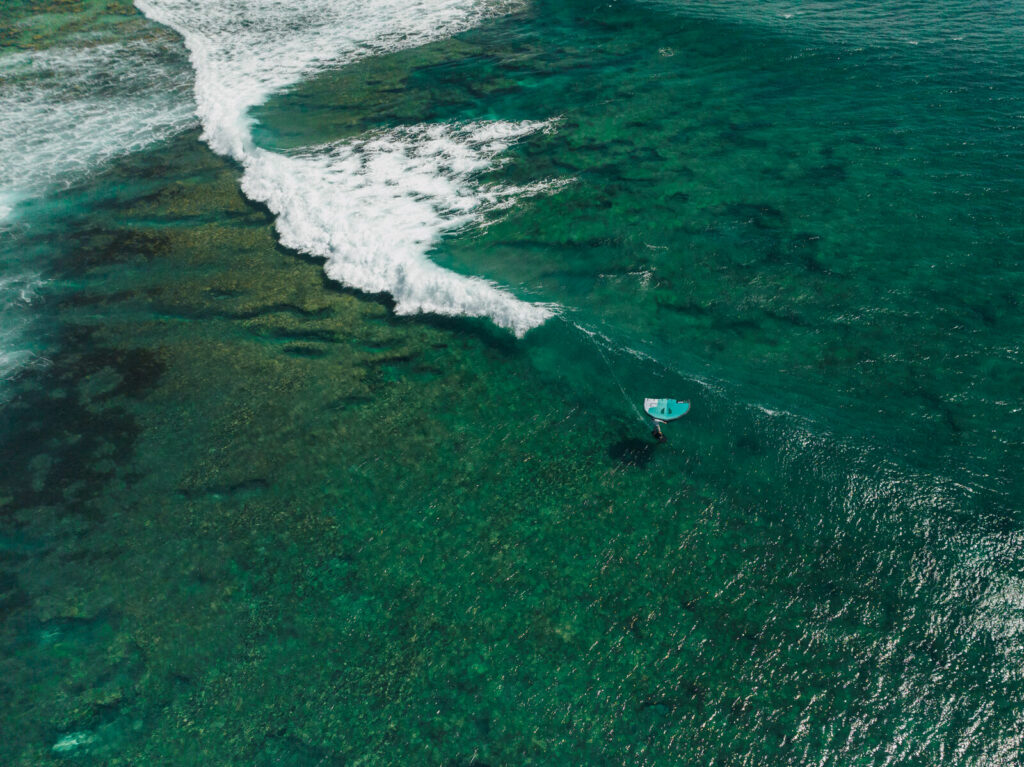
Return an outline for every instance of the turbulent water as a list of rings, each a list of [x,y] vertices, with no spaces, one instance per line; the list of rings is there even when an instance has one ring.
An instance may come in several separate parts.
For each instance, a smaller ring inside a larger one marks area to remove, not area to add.
[[[21,235],[35,224],[23,215],[39,198],[80,181],[112,159],[160,141],[192,124],[195,118],[181,52],[166,35],[124,30],[117,34],[99,27],[84,33],[61,36],[37,45],[5,50],[0,57],[0,176],[0,241],[9,244],[0,274],[0,379],[10,376],[39,355],[31,340],[31,304],[41,283],[38,260],[45,260],[46,254],[18,252],[23,248]],[[1,14],[9,36],[18,31],[24,10],[17,1]]]
[[[865,2],[374,0],[150,0],[66,3],[20,0],[0,11],[0,431],[0,683],[4,764],[648,764],[1019,764],[1023,743],[1023,424],[1024,93],[1021,2]],[[638,406],[647,395],[690,399],[693,411],[655,444]]]

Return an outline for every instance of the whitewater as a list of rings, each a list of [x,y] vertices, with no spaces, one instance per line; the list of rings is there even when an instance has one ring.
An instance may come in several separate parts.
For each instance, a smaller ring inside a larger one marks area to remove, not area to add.
[[[183,82],[180,49],[169,35],[113,42],[85,36],[70,37],[42,50],[8,52],[0,58],[0,253],[0,382],[12,377],[34,361],[41,361],[33,327],[34,311],[45,285],[45,264],[38,261],[36,250],[25,243],[39,221],[54,216],[39,204],[54,190],[67,189],[113,159],[154,144],[196,124],[188,81]]]
[[[66,188],[111,159],[149,146],[194,125],[195,119],[187,82],[182,82],[180,57],[170,39],[158,38],[91,44],[88,39],[71,39],[65,44],[41,51],[17,52],[0,57],[0,207],[0,222],[11,219],[19,203],[42,196],[53,189]]]
[[[244,3],[233,0],[136,0],[136,6],[149,18],[178,32],[186,45],[195,74],[195,101],[205,140],[215,152],[232,158],[244,168],[240,187],[249,198],[269,207],[283,246],[325,259],[325,271],[332,279],[365,292],[391,294],[398,314],[430,313],[488,318],[520,337],[552,316],[556,307],[522,300],[490,281],[449,271],[432,262],[426,255],[443,234],[480,222],[486,211],[506,206],[519,197],[551,191],[558,184],[539,184],[526,187],[483,186],[475,181],[477,174],[499,162],[502,151],[529,134],[552,128],[552,121],[495,121],[456,125],[405,126],[350,141],[336,142],[285,155],[255,145],[249,109],[266,101],[271,94],[325,69],[451,36],[513,6],[502,3],[482,4],[473,0],[329,0],[260,0]]]

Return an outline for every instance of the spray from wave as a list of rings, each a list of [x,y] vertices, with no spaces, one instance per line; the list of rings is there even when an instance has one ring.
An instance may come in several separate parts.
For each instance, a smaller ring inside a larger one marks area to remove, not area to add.
[[[484,211],[547,187],[475,187],[472,179],[512,143],[549,125],[545,122],[499,122],[452,126],[426,125],[407,127],[353,141],[336,143],[285,156],[254,145],[248,110],[279,90],[323,68],[348,63],[365,56],[407,48],[452,35],[507,7],[466,0],[296,0],[287,4],[272,0],[243,3],[231,0],[135,0],[146,16],[181,33],[195,69],[195,96],[204,138],[214,151],[233,158],[243,166],[242,190],[253,200],[266,204],[274,214],[283,245],[324,258],[329,277],[366,292],[390,292],[401,315],[422,312],[487,318],[520,336],[554,314],[550,306],[522,301],[487,280],[460,275],[437,266],[425,255],[442,234],[479,220]]]

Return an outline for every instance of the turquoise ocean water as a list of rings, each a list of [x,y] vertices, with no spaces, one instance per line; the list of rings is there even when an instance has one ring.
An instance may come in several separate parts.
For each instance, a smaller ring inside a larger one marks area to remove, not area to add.
[[[1024,6],[1018,0],[913,2],[466,0],[8,0],[0,11],[0,715],[0,763],[318,765],[1013,765],[1022,762],[1024,703],[1024,449],[1024,175]],[[637,409],[646,395],[690,399],[693,410],[656,445]]]

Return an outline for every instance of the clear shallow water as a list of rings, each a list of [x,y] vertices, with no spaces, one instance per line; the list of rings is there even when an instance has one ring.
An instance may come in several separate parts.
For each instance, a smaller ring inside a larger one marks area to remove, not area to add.
[[[38,203],[15,251],[53,265],[39,315],[58,329],[47,351],[54,364],[19,378],[4,417],[4,714],[22,736],[4,745],[7,762],[40,764],[72,757],[85,763],[664,764],[1013,764],[1019,756],[1021,351],[1020,85],[1002,4],[990,23],[953,3],[902,6],[881,14],[862,4],[789,5],[536,2],[506,14],[470,5],[432,6],[440,33],[395,35],[394,5],[344,35],[344,3],[315,20],[333,47],[299,69],[275,69],[273,56],[248,69],[237,39],[210,72],[251,83],[224,118],[203,117],[210,152],[195,130],[96,168]],[[323,269],[396,249],[462,276],[495,280],[502,307],[554,306],[557,314],[516,341],[489,308],[479,320],[397,314],[424,284],[400,268],[394,300],[338,288]],[[629,403],[657,392],[692,399],[693,412],[656,448]],[[302,40],[304,25],[282,33],[270,17],[247,25],[286,53]],[[335,220],[321,211],[338,191],[369,203]],[[487,124],[520,133],[492,148],[472,134]]]

